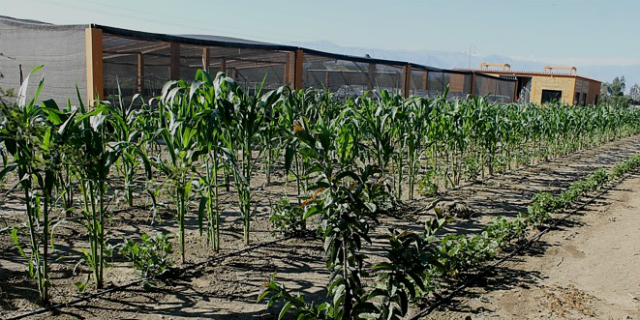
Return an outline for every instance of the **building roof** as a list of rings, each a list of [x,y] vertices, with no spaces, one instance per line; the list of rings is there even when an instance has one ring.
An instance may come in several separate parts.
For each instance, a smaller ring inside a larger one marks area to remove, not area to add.
[[[555,77],[568,77],[597,82],[601,82],[601,81],[594,79],[582,76],[568,72],[559,71],[545,72],[536,71],[516,70],[507,70],[487,69],[483,70],[479,69],[457,68],[453,70],[467,71],[472,72],[494,74],[507,75],[515,77],[520,76],[532,76]]]

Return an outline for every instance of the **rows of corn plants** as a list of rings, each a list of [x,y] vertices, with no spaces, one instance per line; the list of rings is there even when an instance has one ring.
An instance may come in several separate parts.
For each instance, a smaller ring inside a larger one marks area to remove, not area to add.
[[[428,196],[443,188],[459,186],[462,182],[551,158],[640,132],[640,111],[612,106],[582,107],[493,104],[481,97],[458,100],[407,98],[382,92],[379,98],[366,96],[344,101],[326,92],[293,91],[285,87],[269,92],[246,93],[234,80],[219,73],[215,78],[200,70],[193,81],[169,81],[158,96],[146,101],[137,96],[130,101],[98,101],[87,107],[77,95],[78,105],[59,105],[50,99],[38,102],[42,80],[32,100],[26,98],[27,77],[15,102],[0,101],[0,140],[2,155],[1,179],[13,171],[24,195],[27,229],[13,229],[13,238],[28,261],[30,274],[36,279],[42,300],[47,302],[47,288],[51,285],[48,268],[53,242],[52,227],[70,216],[83,223],[88,242],[79,259],[92,271],[85,282],[78,284],[81,289],[92,283],[97,290],[103,287],[107,259],[114,254],[108,226],[117,202],[134,209],[134,200],[147,199],[153,224],[160,209],[170,211],[177,227],[175,238],[182,262],[187,262],[186,231],[188,218],[196,218],[201,237],[208,243],[213,254],[221,248],[222,212],[220,194],[234,194],[243,227],[243,242],[249,245],[252,221],[256,220],[256,177],[266,177],[267,186],[277,172],[296,188],[295,198],[284,195],[273,204],[269,220],[275,229],[298,234],[315,224],[324,239],[334,304],[314,307],[299,303],[296,308],[351,319],[370,303],[365,293],[386,308],[378,313],[391,317],[404,313],[407,297],[428,291],[429,282],[416,280],[418,274],[432,274],[433,270],[424,266],[424,258],[438,264],[436,250],[451,252],[453,248],[433,246],[435,233],[445,222],[437,220],[428,226],[423,235],[389,234],[388,262],[366,272],[362,247],[370,241],[370,228],[382,214],[397,213],[399,200],[414,199],[416,187]],[[122,254],[128,257],[149,277],[168,266],[167,252],[173,250],[166,235],[141,236],[144,242],[138,245],[126,240]],[[387,288],[366,293],[362,284],[362,274],[376,274]],[[424,256],[414,261],[405,261],[404,250],[413,250]],[[450,274],[470,265],[465,262],[459,267],[441,266]],[[156,265],[150,265],[141,258],[150,256]],[[24,231],[28,250],[19,238]],[[414,281],[398,288],[409,277]]]
[[[590,193],[601,189],[609,182],[619,179],[626,174],[640,169],[640,155],[636,155],[613,167],[609,173],[603,169],[596,170],[585,178],[574,182],[565,190],[556,195],[546,192],[539,193],[534,196],[527,212],[509,220],[503,217],[494,218],[480,233],[472,235],[460,235],[450,234],[436,238],[436,233],[448,222],[444,219],[433,219],[427,222],[422,233],[390,231],[385,238],[389,244],[385,247],[384,260],[365,270],[361,242],[368,239],[368,230],[363,218],[376,210],[365,204],[368,209],[352,210],[350,215],[339,211],[347,201],[339,201],[333,208],[324,201],[340,200],[333,194],[323,200],[316,200],[317,204],[311,211],[316,212],[322,211],[327,267],[331,274],[326,301],[307,301],[303,295],[290,293],[283,285],[278,283],[274,274],[266,284],[257,301],[268,298],[268,306],[281,305],[278,318],[305,319],[402,319],[408,315],[410,301],[424,305],[430,293],[438,292],[442,283],[462,280],[467,276],[471,276],[497,257],[500,252],[507,252],[526,240],[541,227],[546,227],[552,219],[552,214],[568,209]],[[367,180],[368,175],[353,174],[354,179],[360,183]],[[373,280],[365,285],[361,279],[366,276]]]

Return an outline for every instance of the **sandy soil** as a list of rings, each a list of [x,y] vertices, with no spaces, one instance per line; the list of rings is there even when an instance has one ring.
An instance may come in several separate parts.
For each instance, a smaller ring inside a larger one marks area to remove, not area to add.
[[[474,319],[640,319],[640,175],[628,179],[581,212],[581,216],[574,216],[558,230],[546,235],[529,250],[528,254],[509,261],[483,286],[470,289],[467,295],[452,303],[449,308],[434,313],[429,319],[464,319],[467,315]]]
[[[265,304],[254,303],[262,285],[276,271],[279,281],[295,292],[303,292],[311,298],[324,296],[327,278],[321,241],[294,239],[268,246],[200,268],[158,286],[149,292],[137,287],[108,295],[74,307],[64,308],[57,314],[44,314],[34,319],[232,319],[273,318],[277,311],[267,310]],[[542,191],[556,192],[598,168],[611,166],[640,151],[640,136],[628,138],[493,178],[487,181],[447,192],[444,197],[464,200],[476,213],[473,218],[452,223],[447,228],[447,232],[458,233],[476,232],[498,215],[512,217],[525,210],[533,194]],[[0,318],[20,314],[38,307],[35,302],[37,295],[35,285],[26,272],[26,264],[5,232],[0,235]],[[79,274],[73,272],[79,251],[87,242],[84,227],[71,217],[56,229],[56,251],[52,265],[52,298],[54,302],[66,302],[78,296],[73,283],[84,280],[87,270],[81,269]],[[146,200],[143,193],[137,198],[134,209],[120,208],[108,225],[110,243],[116,243],[144,232],[162,231],[170,234],[176,231],[175,223],[167,212],[161,212],[162,219],[151,226],[148,210],[142,207]],[[295,183],[283,184],[281,175],[272,186],[257,189],[254,205],[257,209],[252,221],[252,241],[255,243],[275,239],[267,220],[269,204],[285,194],[291,197],[295,194]],[[388,228],[421,231],[425,221],[433,217],[433,212],[425,209],[430,203],[429,198],[410,202],[400,217],[385,217],[374,231],[374,236],[386,233]],[[227,253],[241,248],[241,221],[236,210],[235,195],[222,192],[224,211],[222,253]],[[189,263],[200,262],[215,256],[198,235],[197,218],[190,214],[187,224],[187,250]],[[114,261],[106,276],[108,286],[125,284],[137,279],[127,263]],[[0,218],[10,226],[22,220],[20,194],[3,199]],[[379,260],[383,247],[382,241],[376,241],[368,248],[369,264]]]

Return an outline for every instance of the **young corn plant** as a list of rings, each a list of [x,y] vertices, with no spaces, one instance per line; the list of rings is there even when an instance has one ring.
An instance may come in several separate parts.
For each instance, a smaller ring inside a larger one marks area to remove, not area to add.
[[[166,83],[161,100],[166,122],[163,127],[158,130],[157,135],[165,143],[169,159],[155,159],[152,164],[167,177],[166,183],[170,184],[173,198],[176,207],[174,216],[178,224],[178,237],[182,263],[186,263],[185,230],[185,219],[190,207],[195,171],[194,167],[199,157],[207,154],[206,146],[200,145],[198,139],[198,128],[195,122],[196,105],[188,85],[183,80]]]
[[[118,104],[109,109],[109,116],[114,125],[114,140],[125,143],[126,148],[122,149],[122,156],[118,159],[116,167],[120,172],[124,179],[124,188],[125,200],[131,208],[133,205],[133,191],[135,184],[136,169],[144,163],[138,156],[141,150],[138,145],[141,141],[141,132],[138,128],[137,122],[143,117],[137,117],[138,111],[134,108],[137,101],[143,106],[144,102],[139,94],[135,94],[128,105],[124,101],[119,82],[118,84]]]
[[[199,144],[205,148],[207,155],[205,159],[205,175],[199,175],[200,192],[202,197],[198,212],[201,232],[203,218],[206,214],[207,220],[207,240],[211,245],[214,252],[218,252],[220,248],[220,209],[219,204],[218,189],[221,185],[218,179],[219,172],[221,168],[220,157],[223,154],[221,137],[223,133],[222,124],[219,110],[216,107],[215,98],[215,94],[211,77],[205,71],[198,71],[196,78],[200,83],[192,89],[193,100],[201,104],[196,119],[198,133],[197,137]]]
[[[110,105],[97,104],[95,108],[89,112],[85,111],[84,105],[80,103],[79,114],[75,119],[69,141],[76,150],[69,159],[73,164],[73,168],[79,180],[79,187],[82,193],[84,201],[84,207],[82,211],[86,228],[89,236],[90,251],[83,251],[85,263],[91,268],[97,289],[102,289],[104,285],[104,270],[107,265],[106,258],[109,253],[105,246],[105,224],[111,199],[108,195],[108,178],[112,168],[121,155],[124,145],[114,142],[109,129],[113,124],[108,117]],[[78,287],[82,289],[86,284],[77,283]]]
[[[393,139],[395,127],[392,124],[392,117],[397,111],[397,107],[393,106],[392,98],[385,94],[383,96],[389,104],[377,104],[370,99],[365,97],[360,99],[362,106],[358,113],[359,119],[363,125],[362,130],[364,130],[364,136],[370,144],[369,149],[375,160],[373,163],[383,170],[388,170],[390,161],[394,151]]]
[[[18,101],[16,105],[7,104],[0,99],[0,140],[5,146],[13,161],[6,164],[0,174],[0,180],[10,172],[16,170],[19,178],[19,184],[24,193],[27,219],[26,223],[29,231],[29,254],[28,259],[30,276],[36,280],[41,301],[46,304],[49,298],[48,289],[50,285],[49,271],[48,267],[51,209],[54,205],[52,195],[55,188],[55,176],[60,164],[60,137],[57,133],[58,127],[67,120],[58,116],[58,111],[37,105],[36,101],[43,86],[43,80],[39,83],[34,98],[27,102],[26,93],[30,75],[42,67],[38,67],[27,76],[18,93]],[[13,228],[12,237],[21,254],[28,258],[18,241],[18,230]],[[60,133],[65,134],[64,127]]]
[[[278,157],[281,151],[282,137],[280,129],[278,115],[280,115],[282,103],[278,104],[273,104],[266,107],[264,113],[264,119],[261,130],[258,134],[260,149],[260,153],[265,155],[264,156],[263,166],[266,177],[266,186],[271,185],[271,178],[274,164],[278,162]]]
[[[243,221],[243,237],[245,245],[249,245],[250,241],[251,204],[252,186],[251,181],[254,157],[252,153],[256,143],[257,137],[262,127],[266,110],[270,109],[280,98],[283,89],[268,92],[262,95],[260,89],[255,97],[247,93],[230,78],[219,72],[213,83],[216,95],[216,99],[225,131],[221,136],[225,147],[224,151],[227,159],[227,164],[233,173],[240,211]]]
[[[305,171],[308,166],[309,162],[307,158],[300,154],[299,150],[301,145],[298,138],[295,135],[295,128],[300,127],[299,120],[304,114],[306,105],[315,105],[314,102],[316,96],[313,92],[299,91],[290,91],[281,105],[279,109],[278,124],[279,129],[282,133],[281,137],[284,150],[284,168],[287,175],[292,174],[296,181],[296,202],[300,205],[306,189]]]
[[[407,158],[408,172],[408,197],[411,201],[414,197],[414,190],[416,182],[416,170],[419,169],[420,156],[429,145],[424,141],[424,137],[427,136],[428,124],[430,120],[428,116],[430,112],[429,107],[424,100],[416,100],[414,99],[408,103],[408,113],[407,122],[401,125],[407,126],[406,137]]]

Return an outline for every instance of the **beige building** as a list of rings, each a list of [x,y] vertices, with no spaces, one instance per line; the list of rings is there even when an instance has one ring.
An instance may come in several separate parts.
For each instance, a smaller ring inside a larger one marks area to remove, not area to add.
[[[511,70],[510,64],[504,64],[482,63],[479,69],[472,70],[468,70],[504,78],[513,79],[517,80],[515,96],[518,102],[529,102],[541,104],[553,101],[559,101],[573,105],[584,105],[597,104],[600,98],[601,82],[597,80],[579,76],[575,67],[557,67],[547,66],[544,70],[539,72],[533,71],[527,71]]]

